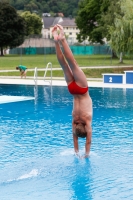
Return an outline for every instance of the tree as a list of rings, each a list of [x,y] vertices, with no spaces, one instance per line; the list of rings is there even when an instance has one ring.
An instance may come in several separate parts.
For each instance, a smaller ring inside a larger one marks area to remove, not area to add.
[[[25,19],[26,23],[26,36],[38,34],[41,34],[42,27],[42,23],[41,19],[38,15],[34,13],[31,13],[28,11],[24,12],[20,15]]]
[[[34,10],[38,12],[41,17],[43,15],[41,14],[45,12],[48,13],[56,13],[61,12],[63,13],[65,17],[73,16],[73,18],[76,14],[76,11],[78,7],[78,2],[81,0],[64,0],[60,1],[54,0],[10,0],[10,1],[8,0],[10,3],[15,9],[25,11],[29,11],[34,12]]]
[[[28,3],[30,4],[25,5],[25,9],[31,12],[31,13],[38,10],[38,6],[33,2]]]
[[[0,2],[0,27],[1,25],[0,32],[0,46],[1,56],[3,56],[3,48],[8,47],[12,48],[20,45],[23,43],[25,34],[25,22],[23,18],[17,14],[16,10],[8,3],[6,2]]]
[[[105,0],[107,2],[104,2],[104,6],[106,3],[107,9],[104,13],[104,11],[102,11],[101,16],[101,23],[103,26],[103,30],[104,30],[102,34],[107,40],[108,42],[110,39],[110,33],[109,28],[110,26],[114,26],[114,21],[116,14],[116,13],[120,15],[122,15],[119,2],[118,0],[112,0],[109,2],[108,2]]]
[[[15,4],[16,6],[15,5],[16,10],[23,10],[24,8],[24,1],[22,0],[17,0]]]
[[[127,53],[129,54],[133,53],[133,1],[131,0],[121,0],[120,5],[120,7],[122,15],[120,15],[116,14],[114,26],[110,26],[110,31],[111,37],[110,44],[112,48],[113,49],[114,49],[119,56],[120,58],[120,63],[123,63],[123,55]]]
[[[114,19],[115,13],[119,13],[120,15],[120,10],[118,2],[121,0],[99,0],[101,1],[93,0],[81,0],[79,4],[79,9],[77,13],[76,22],[77,25],[80,30],[80,34],[79,32],[77,39],[79,40],[79,42],[85,41],[83,40],[88,39],[92,42],[100,43],[102,44],[104,43],[103,38],[105,38],[108,40],[110,39],[110,35],[108,27],[114,24]]]
[[[101,14],[105,12],[106,12],[107,9],[109,4],[109,0],[98,0],[100,1],[94,0],[81,0],[79,4],[79,8],[76,19],[76,23],[79,29],[80,29],[80,33],[77,36],[78,41],[81,42],[89,38],[90,41],[92,42],[96,42],[103,43],[103,32],[105,31],[103,27],[103,23],[101,21]]]

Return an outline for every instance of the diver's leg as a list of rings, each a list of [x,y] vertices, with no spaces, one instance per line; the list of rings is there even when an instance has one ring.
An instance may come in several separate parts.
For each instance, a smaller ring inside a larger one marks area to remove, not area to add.
[[[56,26],[58,27],[60,32],[59,35],[58,39],[60,42],[63,48],[63,53],[72,71],[72,73],[77,84],[82,87],[87,87],[88,83],[87,85],[87,80],[85,75],[83,71],[81,70],[76,61],[66,40],[65,37],[63,29],[63,27],[59,25]]]
[[[68,84],[74,80],[74,79],[71,68],[69,66],[65,59],[61,49],[60,45],[58,41],[58,37],[57,30],[56,26],[55,26],[52,31],[53,37],[54,37],[55,45],[56,52],[57,58],[62,68],[64,73],[65,79],[67,83]]]

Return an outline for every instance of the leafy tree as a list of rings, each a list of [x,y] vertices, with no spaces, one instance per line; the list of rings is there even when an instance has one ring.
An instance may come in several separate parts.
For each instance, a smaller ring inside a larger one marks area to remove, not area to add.
[[[59,8],[59,12],[61,12],[65,15],[63,16],[69,16],[70,10],[69,12],[69,7],[67,2],[62,2],[58,3]]]
[[[58,13],[58,9],[59,10],[57,6],[53,6],[53,11],[54,13]]]
[[[114,26],[111,26],[110,29],[111,38],[110,42],[111,48],[115,50],[118,55],[120,55],[120,63],[124,62],[123,61],[123,55],[127,53],[129,54],[133,53],[133,1],[131,0],[121,0],[120,5],[120,7],[122,15],[120,15],[116,14]]]
[[[94,0],[81,0],[79,3],[79,8],[76,19],[76,23],[79,29],[80,29],[80,33],[76,36],[80,43],[86,39],[88,39],[92,42],[98,42],[102,44],[103,42],[103,33],[104,31],[103,24],[101,21],[101,14],[105,12],[106,12],[107,9],[109,4],[109,0],[98,0],[100,1]]]
[[[17,0],[15,4],[17,6],[15,8],[18,10],[23,10],[24,8],[24,2],[21,0]]]
[[[42,23],[41,19],[38,15],[34,13],[31,13],[28,11],[24,12],[23,12],[21,16],[25,19],[26,23],[26,36],[30,35],[41,34],[42,27]]]
[[[69,2],[68,6],[68,10],[69,12],[67,16],[71,16],[75,18],[76,15],[78,11],[78,6],[79,0],[74,0],[70,2]]]
[[[77,38],[79,41],[80,42],[84,41],[86,39],[91,40],[89,41],[103,44],[104,43],[103,38],[107,38],[108,41],[110,38],[110,34],[108,29],[109,27],[110,26],[114,24],[115,13],[119,13],[120,15],[120,7],[118,3],[120,1],[116,0],[99,0],[101,1],[93,0],[81,0],[81,1],[79,4],[79,9],[77,13],[76,21],[77,25],[80,30],[80,33],[79,33]]]
[[[8,47],[12,48],[21,45],[23,43],[25,34],[25,22],[23,18],[17,14],[16,10],[8,3],[6,2],[0,2],[0,27],[1,25],[0,32],[0,47],[2,57],[3,55],[3,48]]]
[[[25,10],[31,11],[31,13],[38,10],[38,6],[33,2],[28,3],[30,4],[25,5]]]
[[[101,9],[104,11],[102,11],[101,18],[101,23],[103,26],[103,30],[104,30],[102,34],[102,36],[107,38],[108,42],[110,39],[110,33],[109,28],[110,26],[114,26],[114,21],[116,14],[116,13],[120,15],[122,15],[119,2],[118,0],[112,0],[110,1],[106,0],[108,1],[105,0],[103,4],[105,6],[106,4],[107,9],[105,12],[103,9],[105,8]]]
[[[29,11],[33,12],[33,10],[37,10],[40,15],[40,17],[43,12],[51,13],[56,12],[56,13],[61,12],[63,13],[65,17],[71,16],[70,15],[74,17],[76,15],[76,11],[78,7],[78,2],[81,0],[64,0],[60,1],[54,0],[22,0],[10,0],[10,4],[15,8],[18,10]],[[74,9],[74,10],[72,9],[73,7]]]

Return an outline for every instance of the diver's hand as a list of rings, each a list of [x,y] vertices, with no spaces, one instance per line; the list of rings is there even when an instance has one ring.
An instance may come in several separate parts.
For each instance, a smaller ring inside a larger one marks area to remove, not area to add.
[[[81,159],[88,158],[89,156],[89,154],[83,154],[85,155],[81,156]]]
[[[65,35],[63,27],[61,25],[57,24],[57,26],[58,30],[57,28],[58,34],[58,40],[60,40],[60,41],[65,39]]]
[[[55,25],[52,30],[52,34],[55,42],[58,42],[58,38],[59,34],[58,36],[58,30],[56,29],[58,29],[56,25]]]
[[[79,155],[80,154],[75,152],[75,156],[80,159],[82,157]]]

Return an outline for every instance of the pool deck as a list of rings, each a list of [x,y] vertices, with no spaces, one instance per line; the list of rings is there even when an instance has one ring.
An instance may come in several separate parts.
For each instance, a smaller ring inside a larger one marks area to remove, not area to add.
[[[0,76],[0,84],[10,84],[27,85],[50,85],[51,80],[44,80],[38,77],[37,81],[35,82],[33,77],[29,77],[25,79],[23,79],[16,77],[7,77],[3,76],[5,77]],[[107,88],[133,88],[133,84],[123,84],[103,83],[102,79],[87,79],[89,87],[96,87],[100,88],[98,87]],[[55,86],[67,86],[66,82],[65,82],[64,78],[55,78],[53,77],[52,81],[52,85]]]
[[[52,77],[52,85],[51,82],[51,77],[48,77],[47,76],[44,81],[44,77],[37,77],[37,79],[36,81],[34,80],[35,76],[35,69],[30,69],[27,71],[34,71],[34,77],[31,76],[30,78],[28,75],[26,79],[22,79],[18,76],[0,76],[0,84],[10,84],[27,85],[45,85],[62,86],[67,86],[66,82],[65,81],[64,77]],[[93,87],[112,88],[133,88],[133,84],[124,84],[116,83],[118,84],[112,83],[105,83],[103,82],[103,78],[87,78],[88,84],[89,87]],[[119,66],[91,66],[93,67],[88,67],[93,69],[96,68],[115,68]],[[17,70],[0,70],[0,72],[14,72]],[[37,68],[37,71],[44,71],[47,69],[41,69]],[[61,70],[61,68],[53,68],[53,70]],[[80,67],[83,69],[89,68],[87,67]],[[130,65],[128,66],[120,66],[123,67],[131,67]],[[50,70],[52,69],[48,69],[46,70]],[[48,78],[48,80],[46,80],[46,78]]]

